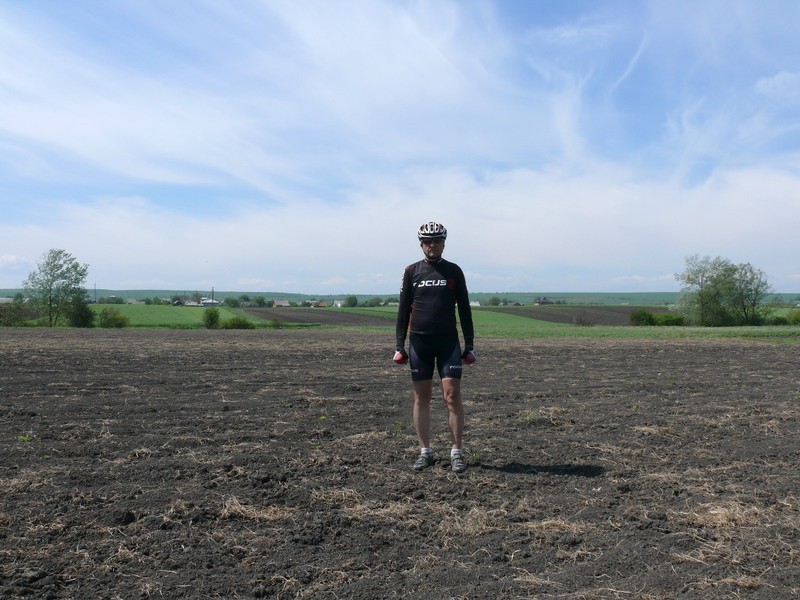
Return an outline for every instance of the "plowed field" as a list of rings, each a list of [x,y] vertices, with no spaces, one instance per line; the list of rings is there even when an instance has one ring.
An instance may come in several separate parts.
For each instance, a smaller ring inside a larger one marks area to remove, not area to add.
[[[0,340],[0,598],[101,599],[156,598],[472,599],[573,598],[794,598],[800,594],[800,373],[797,347],[752,342],[543,340],[478,342],[479,363],[465,371],[466,447],[471,468],[461,477],[451,473],[445,460],[421,474],[410,469],[417,449],[410,418],[410,375],[390,361],[394,336],[313,330],[212,331],[3,329]],[[447,455],[445,408],[434,407],[435,451]]]
[[[660,314],[667,313],[668,309],[664,307],[604,306],[549,305],[533,305],[529,306],[516,306],[497,308],[485,307],[480,310],[495,311],[550,322],[591,326],[595,325],[614,326],[629,326],[631,314],[638,310],[644,310],[653,314]]]

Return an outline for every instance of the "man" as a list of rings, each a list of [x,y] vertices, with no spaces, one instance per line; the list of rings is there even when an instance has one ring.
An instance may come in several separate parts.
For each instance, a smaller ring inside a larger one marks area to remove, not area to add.
[[[414,391],[413,406],[413,418],[421,449],[420,454],[414,464],[414,469],[420,471],[435,463],[430,445],[430,406],[434,371],[438,371],[441,380],[444,399],[448,410],[448,422],[452,438],[450,461],[452,472],[463,473],[467,468],[462,447],[464,419],[461,391],[462,362],[473,364],[476,360],[473,348],[474,332],[472,317],[464,274],[459,266],[442,258],[447,232],[444,226],[435,222],[426,222],[418,229],[418,238],[425,258],[406,267],[401,288],[396,328],[396,351],[393,360],[399,364],[410,363]],[[465,347],[462,354],[457,328],[456,305]],[[405,340],[410,329],[409,352],[405,352]]]

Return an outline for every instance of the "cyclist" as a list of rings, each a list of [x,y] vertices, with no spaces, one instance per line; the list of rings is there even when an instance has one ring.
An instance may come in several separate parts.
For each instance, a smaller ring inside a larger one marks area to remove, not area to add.
[[[421,449],[413,469],[420,471],[435,463],[430,444],[430,407],[434,371],[438,372],[441,381],[444,400],[448,410],[448,423],[452,439],[450,459],[452,472],[463,473],[467,468],[462,447],[464,424],[464,412],[461,393],[462,363],[475,363],[473,321],[464,274],[459,266],[442,258],[447,234],[446,228],[440,223],[426,222],[418,229],[418,238],[425,258],[405,268],[400,295],[396,327],[396,351],[393,360],[399,364],[410,363],[414,394],[413,405],[413,418]],[[456,306],[464,341],[464,353],[460,346],[456,317]],[[409,333],[409,353],[405,349],[405,340]]]

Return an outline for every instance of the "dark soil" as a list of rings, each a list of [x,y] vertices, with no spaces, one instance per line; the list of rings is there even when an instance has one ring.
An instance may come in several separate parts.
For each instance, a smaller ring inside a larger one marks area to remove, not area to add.
[[[794,598],[800,595],[800,374],[797,347],[743,342],[537,340],[507,342],[478,340],[479,363],[466,371],[464,385],[470,469],[461,477],[451,473],[445,460],[421,474],[410,469],[417,449],[410,417],[410,383],[407,369],[392,364],[393,335],[317,330],[206,331],[0,329],[0,598],[103,599],[154,598],[490,599],[555,598]],[[444,458],[449,445],[443,405],[434,407],[435,449]]]
[[[550,322],[590,326],[598,325],[603,326],[626,326],[631,325],[630,320],[631,314],[638,310],[644,310],[655,315],[670,312],[666,307],[636,306],[593,306],[557,305],[546,305],[513,306],[503,307],[482,307],[481,310],[495,311]]]
[[[590,326],[630,326],[630,315],[637,310],[644,310],[656,315],[669,312],[666,307],[657,307],[621,306],[615,305],[601,306],[553,305],[538,305],[495,307],[482,307],[476,310],[500,312],[550,322]],[[279,323],[294,324],[303,324],[377,326],[394,325],[391,313],[373,314],[356,314],[340,311],[330,308],[282,308],[247,309],[247,312],[267,321],[273,320]]]
[[[279,323],[296,324],[311,324],[351,326],[394,326],[393,315],[383,315],[355,314],[336,310],[331,308],[291,308],[275,308],[249,309],[245,311],[267,321],[275,321]]]

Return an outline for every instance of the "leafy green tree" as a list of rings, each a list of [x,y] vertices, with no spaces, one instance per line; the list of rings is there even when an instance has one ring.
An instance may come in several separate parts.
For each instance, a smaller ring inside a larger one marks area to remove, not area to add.
[[[357,296],[353,295],[349,295],[351,296],[347,296],[344,302],[344,306],[347,307],[355,307],[358,305],[358,301]]]
[[[766,275],[763,271],[754,267],[748,263],[737,265],[731,288],[731,311],[738,322],[747,325],[757,325],[763,323],[767,317],[768,307],[764,301],[772,291],[772,287],[768,282]]]
[[[692,323],[705,326],[754,325],[763,322],[766,309],[764,302],[771,289],[764,272],[747,263],[737,265],[726,259],[719,257],[714,258],[694,256],[687,257],[685,271],[676,275],[676,279],[683,284],[680,302],[682,310]]]
[[[733,266],[731,262],[720,257],[713,258],[694,255],[686,258],[686,269],[681,273],[676,275],[676,279],[683,284],[680,300],[681,310],[685,312],[692,323],[703,326],[719,326],[732,324],[732,319],[728,312],[727,304],[730,293],[729,288]]]
[[[259,308],[265,308],[267,304],[266,299],[262,296],[257,296],[253,299],[253,303],[254,307]]]
[[[69,253],[61,249],[50,249],[38,264],[36,270],[31,273],[23,284],[23,288],[31,306],[44,315],[47,325],[51,327],[55,326],[68,315],[71,306],[80,299],[85,299],[86,293],[84,286],[88,273],[88,265],[81,264]]]

